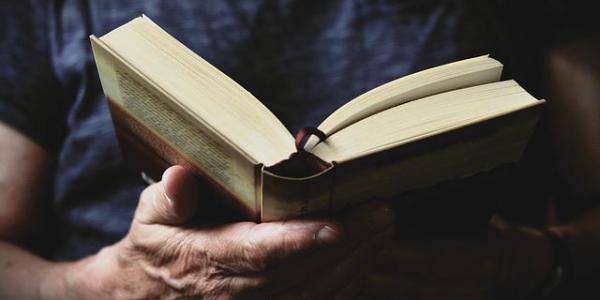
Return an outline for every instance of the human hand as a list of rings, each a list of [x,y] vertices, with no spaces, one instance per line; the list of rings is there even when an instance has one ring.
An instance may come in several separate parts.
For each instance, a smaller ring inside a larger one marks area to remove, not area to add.
[[[510,225],[495,216],[490,224],[490,232],[486,238],[429,237],[416,241],[402,241],[400,237],[390,246],[383,250],[376,261],[374,269],[367,279],[363,294],[370,299],[459,299],[463,300],[478,299],[530,299],[532,294],[549,275],[552,270],[553,255],[549,242],[541,231],[530,228]]]
[[[151,185],[142,194],[129,232],[125,238],[116,244],[106,248],[96,255],[70,266],[60,286],[50,285],[45,291],[62,299],[170,299],[191,298],[214,299],[254,298],[265,299],[295,299],[346,298],[355,293],[374,253],[390,240],[393,221],[393,212],[380,204],[370,204],[349,212],[340,221],[324,220],[295,220],[257,224],[252,222],[196,227],[185,225],[196,209],[199,200],[194,180],[190,173],[181,167],[172,167],[165,172],[162,182]]]

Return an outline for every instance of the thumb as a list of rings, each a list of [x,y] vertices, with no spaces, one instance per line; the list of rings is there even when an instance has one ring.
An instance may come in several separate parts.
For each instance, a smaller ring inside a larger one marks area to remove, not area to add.
[[[180,166],[172,166],[163,173],[162,180],[149,186],[141,193],[138,205],[135,214],[134,219],[142,223],[149,224],[177,225],[181,225],[187,222],[191,216],[195,213],[198,206],[199,196],[198,186],[191,172]]]

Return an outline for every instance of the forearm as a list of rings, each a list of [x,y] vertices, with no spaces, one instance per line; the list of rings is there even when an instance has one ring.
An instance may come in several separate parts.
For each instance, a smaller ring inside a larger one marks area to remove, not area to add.
[[[39,257],[34,255],[23,249],[7,242],[0,242],[0,277],[0,299],[59,299],[62,287],[62,283],[68,264],[61,264],[49,262]]]
[[[45,290],[57,290],[60,285],[60,280],[54,280],[56,285],[46,285],[45,280],[52,277],[63,278],[57,275],[66,268],[67,264],[58,264],[49,262],[32,254],[23,248],[16,246],[16,241],[25,243],[34,238],[32,233],[39,224],[34,223],[39,220],[38,213],[40,195],[47,183],[50,158],[45,150],[18,132],[0,122],[0,192],[0,256],[0,299],[43,299]]]
[[[60,263],[48,261],[12,244],[0,241],[0,292],[0,299],[54,300],[85,299],[116,299],[119,292],[118,285],[124,281],[131,280],[130,276],[121,277],[120,269],[116,259],[121,243],[106,247],[96,254],[75,262],[66,262]]]

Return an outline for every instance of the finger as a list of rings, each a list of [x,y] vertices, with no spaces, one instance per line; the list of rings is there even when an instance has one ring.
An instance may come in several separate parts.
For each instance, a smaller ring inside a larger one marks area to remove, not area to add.
[[[347,214],[345,220],[341,224],[335,221],[319,220],[293,220],[282,222],[275,222],[258,224],[250,231],[245,236],[248,245],[252,245],[261,251],[263,260],[268,265],[282,264],[315,249],[330,249],[335,246],[342,246],[352,250],[358,243],[372,238],[375,234],[389,229],[393,223],[393,212],[384,205],[375,205],[366,205],[356,209]],[[313,261],[313,263],[323,263],[332,257],[324,257],[319,261]]]
[[[361,290],[361,286],[365,278],[365,275],[370,273],[369,254],[386,240],[391,239],[391,230],[384,233],[380,233],[361,244],[361,246],[348,254],[343,253],[345,249],[339,248],[336,255],[343,258],[336,262],[331,262],[325,265],[321,263],[318,271],[307,276],[301,281],[297,281],[290,287],[289,282],[278,282],[280,281],[269,282],[269,288],[273,295],[281,295],[281,293],[288,295],[288,298],[299,299],[354,299]],[[302,266],[306,266],[310,259],[298,261],[298,263],[291,266],[283,266],[288,273],[298,271]],[[282,290],[282,284],[287,284]]]
[[[249,274],[263,272],[267,270],[271,270],[275,267],[313,253],[319,249],[324,249],[340,243],[343,238],[344,230],[340,224],[334,221],[324,220],[291,220],[283,222],[273,222],[257,224],[251,223],[239,223],[218,233],[219,244],[224,248],[225,257],[237,260],[239,269]]]
[[[290,259],[286,262],[284,261],[273,271],[267,275],[273,289],[280,289],[284,286],[299,285],[302,292],[311,292],[313,297],[325,295],[345,285],[350,278],[359,274],[358,269],[366,269],[376,252],[390,242],[393,235],[393,212],[383,205],[376,203],[372,203],[357,208],[346,214],[347,218],[343,224],[344,235],[338,242],[316,250],[297,259]]]
[[[378,233],[369,240],[363,242],[351,253],[338,263],[324,271],[320,277],[314,277],[309,286],[315,296],[328,299],[340,294],[339,288],[344,288],[346,293],[353,289],[347,285],[351,282],[358,286],[363,280],[366,275],[370,273],[373,257],[377,251],[389,243],[393,235],[392,226],[386,232]],[[357,286],[354,290],[358,290]]]
[[[228,267],[227,273],[236,277],[247,278],[248,280],[235,280],[239,284],[247,284],[247,282],[263,282],[261,292],[275,292],[303,282],[310,278],[314,277],[325,268],[334,263],[343,259],[346,255],[360,244],[354,240],[348,240],[349,235],[344,225],[332,220],[319,220],[297,219],[283,222],[270,222],[258,224],[247,222],[216,226],[211,228],[196,229],[191,237],[199,251],[212,254],[212,259],[216,260],[218,265]],[[392,218],[381,218],[381,213],[364,211],[362,219],[354,220],[366,227],[371,228],[371,232],[378,227],[381,231],[392,227]],[[380,216],[373,220],[371,216]],[[384,209],[382,206],[374,209]]]
[[[348,234],[347,233],[346,241],[357,243],[369,238],[375,234],[393,229],[391,225],[393,225],[395,218],[394,211],[389,206],[382,202],[378,201],[371,201],[346,211],[342,217],[344,226]]]
[[[453,241],[441,239],[426,242],[394,243],[379,254],[376,259],[375,268],[379,271],[384,273],[401,275],[406,278],[435,282],[440,281],[448,281],[479,280],[483,285],[491,282],[496,271],[498,259],[495,251],[486,245],[464,241]]]
[[[406,279],[373,273],[365,280],[362,293],[364,293],[367,297],[375,299],[442,299],[451,300],[455,299],[466,300],[470,300],[489,299],[489,290],[478,286],[463,285],[459,285],[452,283],[432,283]]]
[[[174,166],[167,169],[163,174],[161,181],[153,184],[145,189],[140,196],[138,207],[136,211],[134,219],[139,222],[146,224],[181,225],[187,222],[191,216],[195,213],[198,205],[198,197],[199,193],[198,188],[192,173],[181,166]]]
[[[319,277],[313,279],[309,289],[317,297],[332,298],[339,292],[338,289],[368,274],[372,264],[372,260],[381,249],[389,245],[393,236],[394,226],[393,227],[394,213],[386,204],[377,201],[368,203],[360,206],[352,210],[345,215],[345,227],[349,233],[348,235],[349,239],[345,247],[351,250],[346,254],[341,256],[343,259],[324,270]],[[391,225],[381,232],[381,227],[371,225],[382,221]],[[351,290],[347,286],[346,291]]]

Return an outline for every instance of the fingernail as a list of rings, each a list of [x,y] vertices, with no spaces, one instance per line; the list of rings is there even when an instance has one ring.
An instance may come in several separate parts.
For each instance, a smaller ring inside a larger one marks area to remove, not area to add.
[[[173,202],[171,195],[169,195],[167,187],[167,181],[170,173],[168,172],[164,172],[162,176],[161,181],[159,184],[162,185],[162,190],[164,197],[170,205],[174,203]]]
[[[163,188],[163,191],[164,197],[167,201],[170,206],[173,206],[174,203],[172,199],[168,194],[165,188]]]
[[[320,229],[318,233],[316,235],[316,239],[320,244],[327,243],[331,243],[336,241],[337,240],[339,235],[337,231],[331,227],[327,225],[324,226],[324,227]]]
[[[164,171],[161,177],[161,181],[164,182],[167,180],[170,174],[169,170],[168,169]]]

